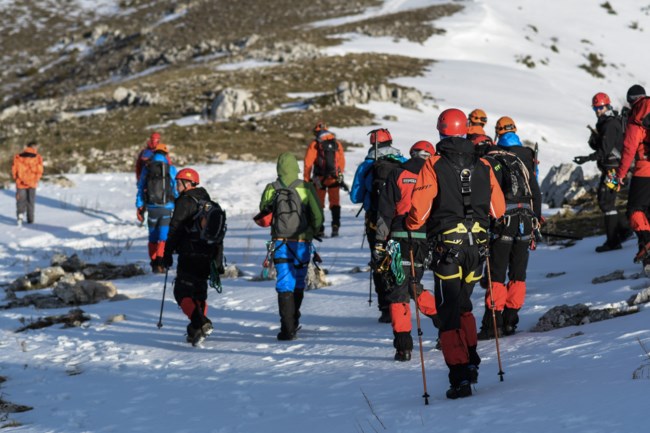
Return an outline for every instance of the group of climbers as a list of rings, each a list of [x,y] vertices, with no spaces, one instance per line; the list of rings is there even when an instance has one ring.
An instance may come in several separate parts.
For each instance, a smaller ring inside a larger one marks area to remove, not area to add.
[[[391,133],[383,127],[369,132],[370,150],[356,170],[349,197],[365,211],[365,232],[370,251],[372,276],[380,312],[379,322],[392,323],[394,360],[410,361],[413,348],[410,300],[416,300],[416,308],[438,327],[439,345],[449,370],[450,387],[446,397],[453,399],[472,395],[471,384],[477,382],[480,360],[476,341],[514,334],[519,321],[518,313],[524,304],[529,251],[535,248],[536,234],[544,220],[542,216],[536,149],[523,145],[513,118],[505,116],[496,120],[494,140],[486,134],[487,114],[478,108],[467,115],[456,108],[442,111],[436,124],[440,139],[436,145],[421,139],[411,146],[407,160],[394,145]],[[255,222],[271,229],[270,255],[277,272],[276,288],[280,321],[278,340],[295,340],[299,329],[306,274],[314,248],[311,241],[324,237],[324,199],[329,198],[332,237],[338,236],[341,225],[341,188],[348,189],[344,181],[345,159],[343,146],[322,121],[313,128],[314,138],[307,148],[301,180],[297,160],[292,153],[282,153],[277,160],[277,179],[264,188]],[[179,253],[174,296],[191,323],[187,327],[188,340],[194,344],[212,332],[212,322],[207,317],[207,282],[216,258],[223,256],[223,245],[200,244],[193,226],[202,200],[210,200],[209,193],[199,186],[199,175],[192,169],[176,170],[158,133],[153,133],[135,165],[138,178],[137,215],[141,223],[146,218],[149,229],[149,253],[153,272],[165,272],[173,263],[172,254]],[[596,94],[591,102],[599,121],[589,142],[595,153],[574,159],[578,164],[595,159],[602,173],[598,204],[605,215],[607,242],[596,251],[618,250],[628,228],[616,211],[615,198],[633,159],[637,159],[628,202],[629,223],[640,239],[637,260],[650,265],[650,193],[650,165],[647,158],[650,100],[641,86],[635,85],[627,93],[632,109],[625,125],[604,92]],[[478,333],[471,298],[475,283],[479,281],[487,289],[481,329]],[[425,290],[420,280],[428,268],[433,271],[434,291]]]
[[[578,164],[583,164],[589,161],[595,161],[601,173],[598,192],[598,204],[604,215],[604,224],[606,239],[604,244],[596,248],[596,253],[622,249],[621,242],[625,240],[634,232],[637,237],[638,249],[633,262],[642,264],[645,274],[650,276],[650,134],[650,99],[641,85],[635,84],[628,89],[626,99],[629,106],[617,112],[612,106],[610,97],[601,91],[593,96],[591,105],[597,117],[596,129],[590,127],[592,133],[587,143],[594,152],[586,156],[578,156],[573,159]],[[629,185],[627,208],[627,219],[620,215],[616,207],[616,200],[621,187],[625,186],[627,174],[634,161],[634,170]]]

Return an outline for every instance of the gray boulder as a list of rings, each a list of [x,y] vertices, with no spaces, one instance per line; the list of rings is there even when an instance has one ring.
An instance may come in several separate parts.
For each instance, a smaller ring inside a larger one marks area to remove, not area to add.
[[[241,89],[226,88],[221,91],[213,101],[210,108],[210,119],[214,121],[221,120],[226,120],[239,117],[257,112],[260,110],[259,104],[253,100],[251,94],[247,90]]]
[[[592,187],[591,182],[585,179],[583,173],[582,168],[573,164],[560,164],[562,165],[552,167],[540,186],[543,198],[543,202],[548,204],[551,207],[560,207],[587,194]]]
[[[76,282],[74,285],[68,284],[59,284],[54,288],[53,292],[60,300],[66,304],[73,305],[96,303],[102,300],[113,298],[117,294],[117,290],[113,283],[105,281],[96,281],[84,280]]]

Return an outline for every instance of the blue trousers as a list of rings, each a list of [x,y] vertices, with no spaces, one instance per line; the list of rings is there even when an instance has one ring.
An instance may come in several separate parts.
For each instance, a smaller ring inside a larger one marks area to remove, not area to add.
[[[276,240],[274,243],[274,252],[273,261],[277,272],[276,289],[277,293],[292,292],[296,289],[304,289],[308,266],[310,259],[311,242],[288,241]]]

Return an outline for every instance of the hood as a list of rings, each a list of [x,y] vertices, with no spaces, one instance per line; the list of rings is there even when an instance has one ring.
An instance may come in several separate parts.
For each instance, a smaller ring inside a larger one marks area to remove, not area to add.
[[[390,156],[400,157],[402,156],[401,152],[397,149],[391,146],[378,146],[376,154],[378,159],[383,157]],[[375,147],[371,147],[366,156],[365,159],[369,159],[374,160],[375,158]]]
[[[292,153],[286,152],[281,154],[278,158],[277,163],[277,173],[278,177],[283,184],[287,186],[297,179],[298,179],[299,167],[296,157]]]
[[[496,144],[499,146],[505,147],[518,146],[522,146],[520,139],[515,132],[508,132],[500,136]]]
[[[467,135],[473,135],[471,134],[480,135],[486,135],[484,128],[480,125],[470,125],[467,131]]]
[[[436,145],[436,151],[440,153],[449,152],[472,154],[472,156],[475,152],[475,147],[472,141],[462,137],[451,136],[443,139]]]

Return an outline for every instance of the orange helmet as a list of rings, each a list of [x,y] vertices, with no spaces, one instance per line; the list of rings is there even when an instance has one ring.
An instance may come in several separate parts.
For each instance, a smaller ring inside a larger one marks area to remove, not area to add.
[[[175,179],[178,180],[185,180],[189,181],[194,184],[199,184],[200,182],[199,175],[194,169],[190,168],[185,168],[177,172]]]
[[[392,137],[390,133],[387,129],[382,128],[378,129],[372,131],[367,134],[370,135],[370,143],[371,145],[387,143],[390,144],[392,143]]]
[[[166,154],[170,153],[169,152],[167,145],[162,143],[159,143],[155,146],[154,151],[157,152],[161,152]]]
[[[609,96],[604,93],[600,92],[596,94],[595,94],[592,99],[592,106],[593,108],[605,106],[610,105],[611,103]]]
[[[495,127],[495,131],[498,136],[500,136],[508,132],[516,132],[517,130],[514,120],[506,116],[502,116],[497,122]]]
[[[474,124],[478,125],[483,126],[487,123],[487,116],[485,112],[483,110],[479,109],[475,109],[470,113],[468,117],[470,124]]]
[[[320,121],[315,125],[315,126],[313,129],[313,133],[316,135],[322,131],[327,130],[327,127],[325,123]]]
[[[448,136],[463,136],[467,134],[467,119],[464,113],[458,109],[452,108],[444,111],[439,115],[437,123],[437,129],[441,135]]]

